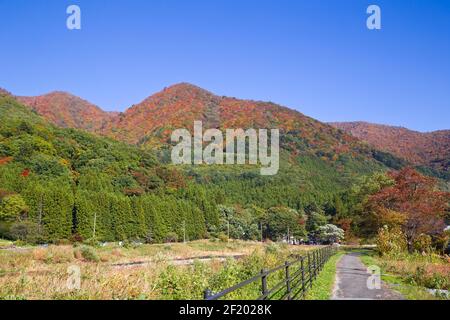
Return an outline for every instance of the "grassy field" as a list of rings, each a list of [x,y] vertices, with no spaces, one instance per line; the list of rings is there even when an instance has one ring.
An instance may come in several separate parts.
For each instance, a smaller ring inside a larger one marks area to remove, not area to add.
[[[0,239],[0,247],[9,246],[13,244],[11,241]]]
[[[334,255],[330,259],[326,264],[314,283],[312,288],[307,294],[305,298],[307,300],[329,300],[332,298],[335,281],[336,275],[336,267],[337,263],[344,253],[339,251],[338,254]]]
[[[366,266],[375,265],[380,267],[382,271],[382,280],[387,283],[401,293],[406,298],[410,300],[433,300],[439,298],[429,293],[425,288],[450,290],[450,264],[448,260],[441,256],[430,254],[426,255],[416,254],[411,255],[407,254],[402,254],[394,256],[387,256],[381,257],[373,250],[359,250],[362,254],[361,259]]]
[[[281,245],[272,243],[266,244],[236,241],[226,242],[204,240],[183,244],[141,245],[122,247],[117,244],[110,244],[104,247],[70,246],[29,247],[0,250],[0,299],[202,299],[204,289],[209,288],[216,292],[249,278],[257,273],[263,268],[270,268],[278,265],[289,259],[291,255],[303,253],[315,247]],[[79,268],[81,277],[81,285],[79,289],[68,286],[73,281],[73,269]],[[253,298],[254,291],[237,293],[229,298]],[[3,241],[1,246],[9,243]]]

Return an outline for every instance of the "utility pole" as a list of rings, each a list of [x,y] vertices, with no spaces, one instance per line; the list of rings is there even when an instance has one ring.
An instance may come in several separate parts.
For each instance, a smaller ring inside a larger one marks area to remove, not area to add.
[[[287,243],[290,244],[290,230],[288,226],[287,233]]]
[[[97,214],[95,211],[94,215],[94,219],[93,234],[93,238],[95,241],[96,233],[96,224],[97,218]]]
[[[42,223],[43,207],[43,198],[42,194],[40,198],[39,211],[39,236],[42,232]]]
[[[261,243],[263,243],[263,226],[261,221],[260,223],[260,233]]]

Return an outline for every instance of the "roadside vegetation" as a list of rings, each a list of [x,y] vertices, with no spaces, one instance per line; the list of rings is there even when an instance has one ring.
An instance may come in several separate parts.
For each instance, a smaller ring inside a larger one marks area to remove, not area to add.
[[[412,300],[423,300],[446,299],[450,298],[443,293],[434,293],[426,289],[443,290],[448,290],[450,278],[450,264],[446,258],[435,254],[426,254],[428,255],[402,253],[394,255],[385,255],[381,256],[374,250],[358,250],[362,254],[361,259],[366,266],[380,266],[382,274],[382,279],[394,289],[398,291],[406,298]]]
[[[332,149],[332,140],[322,147],[313,131],[296,131],[283,135],[280,173],[274,177],[261,177],[257,170],[243,166],[207,166],[175,168],[168,163],[168,149],[150,150],[75,130],[54,127],[10,96],[0,94],[0,238],[0,247],[17,246],[0,251],[0,297],[15,299],[166,299],[201,298],[203,287],[216,291],[254,276],[264,266],[269,267],[283,262],[294,251],[306,248],[254,242],[262,240],[317,244],[328,244],[343,241],[352,244],[377,243],[379,257],[371,256],[366,259],[378,259],[388,273],[394,273],[409,284],[443,290],[449,290],[448,262],[444,255],[448,248],[449,232],[443,229],[450,224],[449,193],[439,189],[440,182],[381,155],[378,163],[367,159],[368,149],[349,152],[347,140],[338,150]],[[70,292],[66,290],[67,268],[74,264],[82,266],[82,290]],[[315,292],[310,293],[312,297],[327,298],[333,267],[329,266]],[[180,259],[197,259],[206,253],[217,256],[212,260],[194,263]],[[254,288],[233,298],[250,298],[256,292]],[[121,245],[104,245],[120,241]],[[386,172],[390,167],[399,171]],[[229,253],[233,258],[220,257]]]
[[[308,292],[305,297],[306,300],[330,300],[332,297],[335,284],[337,265],[338,262],[345,252],[339,251],[338,253],[331,257],[329,261],[325,265],[323,269],[313,284],[313,286]]]
[[[208,288],[217,292],[256,275],[262,268],[272,268],[292,259],[292,255],[304,254],[308,250],[314,249],[314,246],[291,246],[284,244],[235,241],[225,242],[205,240],[184,244],[145,245],[122,247],[117,244],[110,244],[106,247],[64,246],[35,247],[0,250],[0,299],[202,299],[204,290]],[[81,273],[81,290],[69,289],[67,285],[71,275],[69,271],[71,266],[79,266]],[[231,299],[253,299],[258,296],[260,288],[250,286],[229,297]]]

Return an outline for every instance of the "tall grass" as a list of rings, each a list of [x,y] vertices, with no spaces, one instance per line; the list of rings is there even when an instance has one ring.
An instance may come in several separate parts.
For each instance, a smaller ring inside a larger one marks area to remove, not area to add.
[[[403,253],[399,254],[378,256],[374,251],[364,251],[362,258],[363,262],[368,265],[380,265],[384,275],[383,279],[398,286],[400,291],[410,299],[427,299],[433,297],[425,292],[424,288],[443,290],[450,290],[450,264],[446,258],[433,253],[425,254],[421,254],[417,253],[413,254]]]
[[[0,299],[97,299],[101,300],[120,299],[202,299],[204,290],[208,288],[217,292],[255,275],[263,268],[270,268],[284,262],[290,255],[302,252],[303,248],[299,247],[260,244],[234,241],[229,243],[199,241],[195,243],[162,245],[146,245],[124,248],[114,244],[97,248],[92,247],[52,246],[45,248],[32,248],[13,250],[0,250]],[[191,265],[176,265],[175,259],[191,258],[207,256],[225,256],[228,255],[244,255],[239,259],[230,258],[225,261],[215,259],[204,262],[197,261]],[[67,282],[70,275],[68,268],[75,265],[79,267],[81,272],[81,290],[68,290]],[[254,299],[259,293],[259,285],[249,286],[242,291],[234,293],[228,299]],[[131,262],[146,262],[141,264],[121,266]]]

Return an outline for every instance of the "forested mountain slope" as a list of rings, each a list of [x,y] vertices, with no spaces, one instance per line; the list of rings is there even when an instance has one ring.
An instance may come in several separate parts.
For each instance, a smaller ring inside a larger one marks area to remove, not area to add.
[[[222,227],[219,205],[237,206],[242,208],[241,219],[250,219],[252,210],[265,210],[275,207],[293,208],[300,211],[311,205],[332,208],[337,194],[350,186],[355,179],[361,175],[388,168],[373,157],[373,150],[359,144],[357,140],[306,117],[297,116],[308,123],[305,130],[294,130],[294,123],[289,124],[289,118],[282,121],[286,131],[282,136],[281,165],[279,174],[272,177],[261,176],[255,166],[194,166],[173,167],[167,158],[168,145],[164,145],[156,154],[149,144],[144,149],[77,130],[59,128],[52,125],[7,93],[1,93],[0,100],[0,195],[2,206],[15,209],[3,211],[18,214],[19,220],[32,224],[26,228],[36,228],[42,241],[54,241],[76,236],[87,239],[93,236],[94,220],[96,224],[96,237],[103,240],[128,239],[149,239],[153,241],[161,241],[174,235],[182,237],[186,225],[187,238],[194,239],[205,237],[208,232],[219,232]],[[298,115],[293,111],[269,105],[261,113],[261,117],[269,118],[278,111],[281,115]],[[231,121],[232,117],[223,116],[222,121],[234,126],[245,124]],[[253,110],[246,115],[255,114],[255,127],[267,123],[259,123],[257,110]],[[3,233],[7,231],[11,223],[2,222]],[[206,114],[205,121],[213,121]]]
[[[102,240],[144,239],[158,242],[186,235],[190,240],[224,232],[224,219],[234,212],[233,230],[245,238],[252,239],[258,236],[261,212],[276,212],[275,221],[280,220],[280,215],[301,221],[302,212],[313,213],[324,209],[329,216],[337,213],[342,206],[340,196],[360,177],[374,172],[400,168],[406,165],[406,161],[372,147],[349,134],[284,107],[272,103],[242,100],[218,96],[190,84],[180,84],[165,89],[119,115],[107,114],[84,100],[62,93],[36,98],[15,97],[6,91],[0,91],[0,218],[3,210],[17,213],[19,220],[31,224],[26,228],[35,228],[42,242],[77,237],[88,239],[92,237],[95,223],[96,238]],[[204,129],[215,128],[223,129],[253,128],[280,129],[280,170],[276,176],[261,176],[258,166],[243,165],[221,166],[172,166],[170,159],[171,143],[169,139],[172,131],[179,128],[192,129],[193,123],[202,119]],[[7,234],[12,222],[3,221],[0,233]],[[299,216],[292,218],[292,208]]]
[[[0,98],[0,191],[0,218],[3,236],[8,231],[10,224],[17,220],[28,223],[24,228],[34,228],[42,241],[54,241],[78,236],[87,239],[93,237],[93,225],[96,220],[96,237],[104,240],[150,238],[160,242],[169,233],[179,231],[180,224],[176,221],[185,220],[187,235],[192,239],[203,238],[206,232],[206,218],[214,220],[218,217],[208,217],[208,210],[201,211],[196,203],[183,195],[176,195],[176,192],[184,183],[175,170],[161,166],[153,155],[136,147],[72,129],[61,129],[53,126],[8,95],[2,94]],[[18,215],[14,217],[7,217],[12,214]]]
[[[98,107],[80,98],[65,92],[53,92],[45,95],[33,97],[16,97],[17,100],[23,104],[30,107],[45,118],[50,122],[60,127],[82,129],[92,132],[96,132],[102,129],[102,128],[111,118],[115,116],[115,113],[109,113],[102,110]]]
[[[420,166],[427,166],[443,172],[449,172],[450,164],[450,130],[445,130],[425,133],[409,130],[405,128],[361,122],[345,122],[343,123],[332,123],[330,124],[362,140],[379,149],[397,156],[404,159],[412,164]]]

